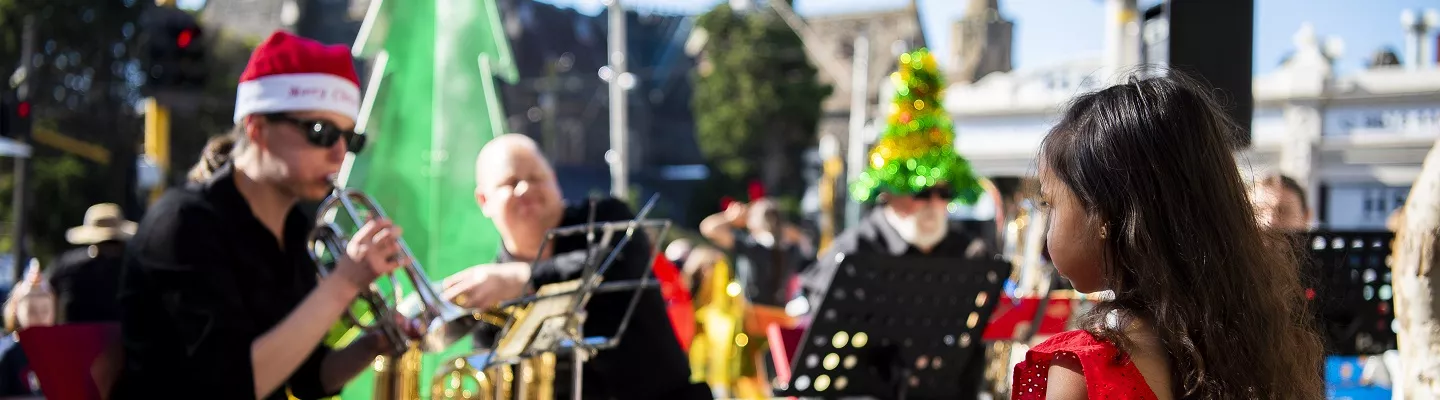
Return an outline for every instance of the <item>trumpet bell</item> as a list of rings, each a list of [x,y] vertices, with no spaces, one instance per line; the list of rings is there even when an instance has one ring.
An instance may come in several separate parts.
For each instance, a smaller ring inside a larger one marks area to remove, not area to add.
[[[420,339],[420,348],[426,352],[436,352],[441,351],[468,337],[481,327],[482,321],[476,315],[449,302],[441,300],[431,311],[438,315],[428,320],[420,320],[425,325],[424,334]],[[397,311],[408,319],[417,319],[424,318],[424,312],[426,306],[419,296],[412,293],[405,298],[397,307]]]

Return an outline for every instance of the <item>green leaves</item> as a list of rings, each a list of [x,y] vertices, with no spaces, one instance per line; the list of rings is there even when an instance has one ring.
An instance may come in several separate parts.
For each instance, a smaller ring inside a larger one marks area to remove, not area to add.
[[[87,165],[72,155],[57,156],[38,156],[32,160],[33,167],[28,184],[31,188],[29,233],[33,235],[28,242],[32,243],[32,255],[41,259],[42,265],[48,266],[50,260],[68,247],[64,232],[71,227],[79,225],[87,208],[91,205],[87,200],[87,189],[95,187],[100,176],[87,172]],[[0,161],[4,163],[0,178],[0,217],[8,222],[13,213],[14,183],[13,160],[7,158]],[[11,237],[7,235],[3,248],[9,251]]]
[[[702,66],[695,75],[696,83],[692,104],[697,123],[697,139],[702,153],[713,168],[729,182],[742,182],[749,179],[780,176],[779,181],[765,180],[767,187],[798,193],[804,187],[797,172],[802,166],[798,156],[815,143],[821,103],[831,92],[831,88],[819,82],[817,70],[808,60],[801,40],[777,15],[762,7],[739,13],[723,3],[697,19],[697,28],[705,30],[709,38],[704,48]],[[779,162],[766,162],[777,154],[784,159]],[[697,201],[715,204],[715,198],[704,198]]]

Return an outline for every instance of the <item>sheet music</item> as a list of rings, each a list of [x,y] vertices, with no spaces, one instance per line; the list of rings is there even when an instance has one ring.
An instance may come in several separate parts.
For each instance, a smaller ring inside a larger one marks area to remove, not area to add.
[[[518,359],[527,349],[531,347],[531,343],[547,320],[554,319],[561,319],[570,312],[570,307],[578,293],[572,293],[580,288],[582,280],[577,279],[543,286],[537,291],[537,297],[541,298],[533,303],[523,317],[516,320],[496,348],[495,353],[499,359]]]

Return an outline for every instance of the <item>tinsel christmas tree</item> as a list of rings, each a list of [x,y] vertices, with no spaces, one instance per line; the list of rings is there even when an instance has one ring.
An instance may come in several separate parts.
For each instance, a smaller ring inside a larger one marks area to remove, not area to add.
[[[957,201],[972,205],[984,190],[974,174],[968,161],[955,151],[953,125],[941,102],[943,85],[936,61],[925,48],[900,55],[897,71],[890,76],[895,86],[894,109],[875,146],[869,154],[867,168],[857,181],[851,184],[852,195],[862,202],[872,201],[882,192],[904,195],[910,195],[938,185],[948,186],[955,191]]]

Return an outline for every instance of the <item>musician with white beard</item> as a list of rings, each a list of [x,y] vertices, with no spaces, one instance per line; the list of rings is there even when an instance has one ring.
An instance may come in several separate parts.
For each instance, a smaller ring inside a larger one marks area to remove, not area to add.
[[[856,225],[841,233],[818,258],[815,265],[802,273],[801,279],[806,298],[797,302],[809,302],[797,308],[813,310],[824,297],[839,266],[840,253],[847,257],[864,254],[877,254],[893,256],[963,258],[977,259],[993,257],[995,253],[981,238],[968,234],[949,219],[948,206],[956,197],[956,192],[944,183],[915,192],[912,196],[882,192],[878,198],[879,204]],[[965,394],[977,393],[983,382],[985,352],[975,351],[960,381]],[[884,268],[888,265],[875,265],[870,268]]]
[[[830,247],[822,252],[815,265],[801,275],[802,286],[811,305],[815,305],[824,295],[839,265],[836,255],[881,254],[893,256],[920,256],[962,258],[989,258],[995,253],[981,238],[966,233],[949,219],[948,206],[956,196],[955,191],[943,184],[924,189],[912,195],[901,195],[893,193],[882,193],[879,197],[880,204],[856,225],[843,232],[835,238]]]

